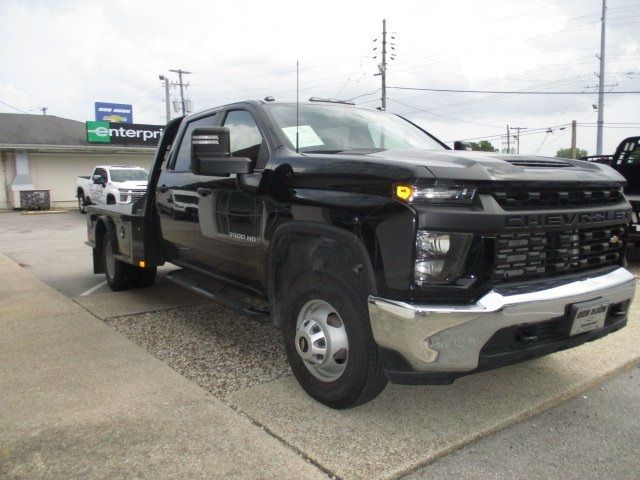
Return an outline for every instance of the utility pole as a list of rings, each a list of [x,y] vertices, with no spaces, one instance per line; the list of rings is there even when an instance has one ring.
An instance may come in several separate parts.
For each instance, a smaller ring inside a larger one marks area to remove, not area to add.
[[[171,119],[170,92],[169,94],[170,80],[164,75],[160,73],[159,78],[164,83],[165,95],[165,101],[166,121],[168,124]]]
[[[517,143],[517,152],[516,152],[519,156],[520,152],[520,132],[521,130],[525,130],[528,128],[526,127],[521,127],[517,126],[519,127],[511,127],[512,129],[517,130],[517,137],[516,135]]]
[[[41,107],[40,110],[44,116],[45,114],[46,116],[46,112],[48,109],[48,107],[44,106],[45,107]]]
[[[182,115],[186,115],[186,108],[184,94],[184,85],[182,76],[184,75],[191,74],[191,72],[185,71],[181,69],[172,69],[169,71],[173,72],[178,73],[179,77],[180,95],[181,99],[181,103]]]
[[[573,120],[572,123],[571,144],[571,157],[572,159],[576,159],[577,155],[576,146],[577,128],[577,124],[576,120]]]
[[[383,19],[382,44],[382,58],[381,81],[382,83],[381,88],[381,104],[382,110],[386,110],[386,33],[386,19]]]
[[[381,76],[381,110],[386,110],[386,102],[387,98],[386,93],[386,69],[387,65],[386,61],[387,49],[387,42],[386,38],[387,34],[386,27],[386,19],[383,19],[382,41],[381,52],[381,63],[378,64],[379,73],[374,74],[374,76]],[[378,49],[376,47],[374,50]]]
[[[600,53],[599,58],[600,62],[599,81],[598,111],[597,130],[597,138],[596,155],[602,155],[603,133],[604,112],[605,64],[605,42],[606,20],[606,0],[602,0],[601,31]]]
[[[510,148],[510,128],[508,124],[507,125],[507,154],[509,154],[511,153]]]

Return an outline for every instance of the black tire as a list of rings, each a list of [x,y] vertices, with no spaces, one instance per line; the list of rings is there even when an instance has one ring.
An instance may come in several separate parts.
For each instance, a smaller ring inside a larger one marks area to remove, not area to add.
[[[116,291],[127,290],[131,288],[133,284],[133,267],[130,265],[113,258],[113,249],[111,240],[109,234],[105,232],[103,239],[103,262],[106,280],[112,290]],[[108,263],[112,261],[114,263]]]
[[[133,279],[132,286],[135,288],[145,288],[153,286],[155,282],[157,271],[157,267],[153,266],[153,267],[142,268],[136,267],[133,268]]]
[[[78,209],[81,214],[85,214],[86,213],[85,206],[87,205],[86,200],[86,199],[83,192],[81,191],[77,193],[78,205]]]
[[[290,365],[296,378],[304,390],[314,399],[332,408],[341,409],[354,407],[365,403],[377,397],[386,386],[387,380],[382,367],[381,355],[374,341],[369,321],[366,292],[354,282],[348,282],[349,277],[317,272],[305,274],[291,282],[283,302],[283,323],[285,347]],[[331,381],[320,380],[310,372],[296,349],[296,333],[299,314],[305,305],[316,298],[331,305],[344,323],[348,339],[348,356],[345,368],[338,379]]]

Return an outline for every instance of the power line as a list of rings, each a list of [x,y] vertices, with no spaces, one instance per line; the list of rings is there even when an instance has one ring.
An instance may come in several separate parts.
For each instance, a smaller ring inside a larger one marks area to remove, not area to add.
[[[15,107],[14,106],[7,103],[1,100],[0,99],[0,103],[6,106],[22,113],[28,114],[28,112],[19,108]]]
[[[359,98],[376,94],[382,89],[379,88],[375,90],[370,92],[369,92],[347,99],[347,101],[352,101]]]
[[[449,116],[430,111],[425,109],[419,108],[409,104],[404,103],[400,101],[390,98],[389,100],[394,103],[413,109],[417,111],[440,117],[451,120],[472,124],[483,126],[487,126],[493,128],[499,128],[498,126],[486,124]]]
[[[455,89],[420,88],[416,87],[388,86],[389,89],[438,92],[459,93],[499,94],[512,94],[535,95],[593,95],[595,92],[577,91],[510,91],[488,90],[477,90]],[[638,94],[640,91],[612,91],[610,92],[606,92],[606,94]]]

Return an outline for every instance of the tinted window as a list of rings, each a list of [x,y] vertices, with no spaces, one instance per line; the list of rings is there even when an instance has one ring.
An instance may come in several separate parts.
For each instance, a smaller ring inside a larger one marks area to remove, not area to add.
[[[214,115],[209,116],[194,120],[188,123],[178,151],[176,158],[173,163],[171,170],[182,172],[190,171],[191,143],[191,134],[196,127],[209,126],[214,126],[215,113]]]
[[[138,181],[146,181],[148,178],[148,171],[141,169],[112,169],[110,173],[111,173],[111,180],[115,182]]]
[[[634,139],[625,143],[625,144],[620,151],[620,153],[616,161],[616,165],[636,165],[640,164],[640,142],[638,139]]]
[[[230,145],[232,157],[245,157],[257,161],[262,143],[262,136],[253,118],[249,112],[242,110],[235,110],[228,113],[225,120],[224,125],[229,128],[230,134]]]

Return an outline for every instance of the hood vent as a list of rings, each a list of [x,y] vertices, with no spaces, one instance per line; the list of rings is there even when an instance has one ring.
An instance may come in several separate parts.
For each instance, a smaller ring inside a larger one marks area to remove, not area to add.
[[[503,157],[502,159],[513,165],[531,168],[546,168],[569,167],[574,166],[570,163],[559,160],[526,159],[516,158]]]

